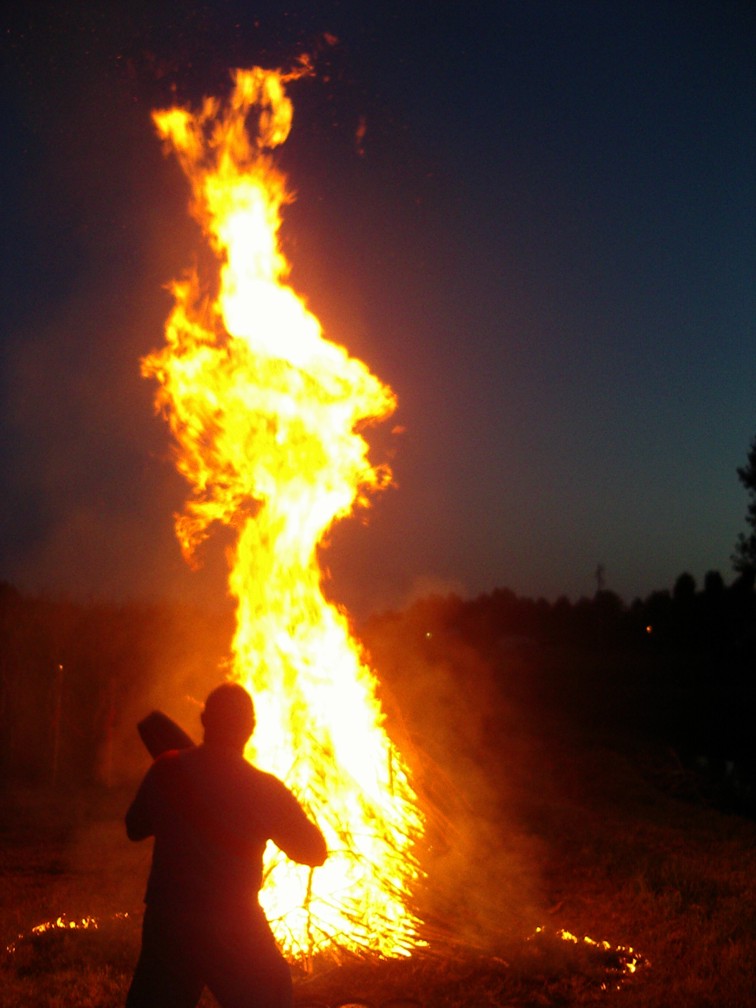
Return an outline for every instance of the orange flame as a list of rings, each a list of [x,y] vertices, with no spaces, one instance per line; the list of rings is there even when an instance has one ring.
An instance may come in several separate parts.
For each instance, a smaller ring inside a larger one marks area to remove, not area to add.
[[[289,267],[277,243],[282,207],[292,199],[269,151],[287,138],[293,115],[285,84],[310,71],[305,61],[291,74],[257,68],[233,72],[234,90],[225,106],[208,97],[197,114],[178,106],[152,115],[160,135],[176,153],[193,191],[192,209],[220,263],[217,298],[211,300],[195,272],[172,285],[175,303],[166,326],[166,346],[143,360],[143,373],[159,380],[156,404],[168,421],[177,444],[177,467],[191,485],[191,496],[175,523],[183,553],[190,563],[215,522],[234,528],[237,537],[229,556],[229,585],[237,610],[232,676],[246,684],[254,695],[259,718],[252,755],[294,788],[324,830],[330,851],[327,863],[311,873],[282,859],[270,861],[261,898],[281,943],[294,956],[333,946],[371,950],[383,955],[407,954],[417,943],[417,920],[406,904],[418,870],[411,848],[424,827],[403,761],[385,733],[374,677],[351,636],[347,616],[323,598],[316,551],[329,527],[391,481],[389,467],[371,465],[362,428],[389,416],[396,406],[394,393],[342,347],[324,339],[319,322],[285,281]],[[251,138],[246,123],[255,112],[258,133]]]

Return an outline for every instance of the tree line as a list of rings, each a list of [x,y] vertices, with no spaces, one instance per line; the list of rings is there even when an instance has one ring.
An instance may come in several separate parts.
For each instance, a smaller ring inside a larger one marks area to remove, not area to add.
[[[433,692],[433,669],[444,670],[452,658],[472,691],[476,680],[493,676],[494,702],[525,698],[531,707],[549,705],[588,729],[617,737],[625,733],[658,745],[669,746],[685,760],[716,762],[731,770],[734,766],[752,782],[756,807],[756,617],[756,441],[754,437],[745,463],[736,473],[748,496],[746,532],[737,537],[732,557],[734,576],[728,585],[719,571],[707,572],[700,587],[690,573],[681,573],[670,589],[658,590],[629,604],[601,585],[594,595],[572,602],[564,597],[554,601],[521,597],[503,587],[470,600],[451,595],[422,598],[402,612],[389,612],[373,618],[365,628],[365,641],[399,694],[408,690],[407,680],[423,665],[432,672],[426,677],[427,692]]]
[[[434,713],[420,716],[428,722],[451,707],[452,719],[476,719],[476,709],[484,711],[477,732],[480,759],[496,762],[499,736],[513,717],[525,717],[535,733],[547,731],[555,716],[570,731],[578,730],[588,738],[674,763],[695,791],[720,806],[756,814],[756,595],[753,569],[748,569],[726,584],[719,572],[708,572],[700,588],[689,573],[680,574],[671,589],[658,590],[629,604],[607,589],[576,602],[526,598],[501,588],[468,600],[454,595],[425,597],[401,612],[386,612],[370,620],[364,635],[370,652],[400,704],[405,700]],[[433,725],[425,722],[420,730],[424,737],[433,737]],[[448,693],[449,675],[457,679],[457,690]],[[444,702],[435,702],[439,690],[447,692]]]
[[[627,604],[617,594],[604,589],[577,601],[524,598],[503,587],[472,599],[430,596],[403,610],[373,617],[359,630],[379,675],[399,689],[420,669],[441,669],[471,689],[483,666],[494,674],[499,692],[530,690],[540,703],[551,701],[583,719],[596,718],[613,730],[645,733],[680,747],[748,765],[756,783],[756,733],[752,729],[756,697],[756,437],[738,476],[750,496],[746,520],[750,532],[739,537],[732,557],[735,577],[728,585],[717,570],[707,573],[700,587],[689,573],[680,574],[673,586]],[[88,781],[117,782],[135,749],[135,722],[153,706],[174,708],[178,698],[200,697],[217,678],[232,637],[233,613],[200,611],[165,603],[115,605],[24,593],[0,581],[0,783],[19,780],[63,786]]]
[[[503,587],[469,600],[453,595],[422,598],[404,610],[373,616],[359,631],[376,673],[411,708],[402,714],[411,721],[422,701],[435,691],[435,675],[453,679],[456,691],[472,704],[484,678],[502,700],[526,697],[530,710],[550,705],[580,723],[669,743],[683,753],[735,762],[756,780],[756,745],[752,725],[756,701],[756,590],[750,569],[727,583],[716,571],[707,574],[700,588],[688,573],[679,576],[670,590],[657,591],[628,605],[607,589],[575,602],[525,598]],[[89,782],[118,785],[136,759],[145,758],[135,732],[136,722],[155,706],[176,717],[176,703],[189,695],[201,700],[209,683],[216,681],[231,638],[232,616],[197,612],[170,605],[110,605],[23,594],[10,585],[0,583],[0,782],[21,781],[63,788]],[[495,703],[487,714],[495,734]],[[187,724],[187,713],[179,711],[177,719]]]

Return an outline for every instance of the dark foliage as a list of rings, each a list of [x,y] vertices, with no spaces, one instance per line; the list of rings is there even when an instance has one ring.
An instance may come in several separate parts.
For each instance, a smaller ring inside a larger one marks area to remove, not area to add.
[[[746,522],[750,529],[749,533],[741,533],[738,538],[732,560],[735,570],[741,573],[745,573],[756,570],[756,437],[751,444],[747,459],[746,465],[737,469],[738,478],[748,493],[748,503],[746,517]]]
[[[387,613],[373,619],[364,629],[364,637],[376,663],[399,694],[416,654],[431,669],[440,667],[463,648],[481,658],[499,696],[538,698],[539,708],[552,709],[578,729],[603,740],[638,745],[669,753],[674,766],[685,769],[686,790],[738,811],[756,812],[756,733],[752,727],[756,710],[756,598],[753,571],[746,571],[727,586],[718,572],[708,573],[700,591],[691,575],[682,573],[671,590],[658,591],[627,606],[616,594],[605,590],[573,603],[563,597],[554,603],[522,598],[503,588],[469,601],[453,596],[421,599],[403,613]],[[465,676],[464,663],[453,659],[457,676]],[[481,676],[479,664],[468,675]]]
[[[477,697],[482,674],[490,694],[481,701],[485,733],[498,730],[491,697],[528,696],[603,739],[628,739],[670,748],[686,772],[695,775],[694,792],[715,795],[717,803],[753,811],[756,786],[756,734],[752,726],[756,696],[756,597],[753,570],[746,570],[727,586],[718,572],[708,573],[700,590],[689,573],[680,575],[673,587],[627,605],[608,589],[577,601],[522,598],[504,588],[473,599],[427,597],[402,612],[375,616],[361,631],[381,679],[401,700],[420,664],[432,670],[445,663],[461,694]],[[231,614],[189,612],[170,606],[82,604],[63,599],[23,595],[8,584],[0,585],[0,710],[5,728],[0,737],[0,779],[72,785],[94,780],[111,783],[125,777],[124,750],[142,755],[134,726],[152,707],[164,707],[186,725],[187,714],[171,706],[171,697],[203,696],[208,683],[219,680],[219,666],[231,638]]]

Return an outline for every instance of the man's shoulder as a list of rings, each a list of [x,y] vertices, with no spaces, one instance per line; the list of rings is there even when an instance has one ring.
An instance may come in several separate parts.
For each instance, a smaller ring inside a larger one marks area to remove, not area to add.
[[[287,791],[286,785],[277,777],[273,774],[262,770],[245,759],[243,762],[243,772],[254,785],[263,790],[270,792],[280,792]]]
[[[270,808],[274,805],[278,807],[280,811],[288,810],[292,804],[298,804],[295,796],[286,783],[272,773],[264,771],[245,760],[244,774],[247,779],[250,792],[254,793],[260,801],[265,802]]]
[[[176,765],[182,768],[202,770],[213,776],[221,776],[234,781],[242,787],[248,787],[267,794],[287,792],[288,788],[281,780],[272,773],[262,770],[241,755],[220,753],[202,745],[190,750],[175,751],[169,755],[176,761]]]

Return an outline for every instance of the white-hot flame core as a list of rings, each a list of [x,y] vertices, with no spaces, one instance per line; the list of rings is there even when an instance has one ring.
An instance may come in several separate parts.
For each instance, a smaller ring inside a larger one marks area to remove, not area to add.
[[[282,207],[291,198],[268,150],[287,137],[293,110],[284,85],[293,76],[257,68],[234,73],[234,88],[225,108],[208,98],[197,115],[179,107],[153,114],[158,131],[174,150],[192,186],[192,208],[220,262],[217,298],[205,297],[196,274],[173,284],[174,307],[166,326],[166,347],[145,359],[142,371],[160,382],[156,403],[166,416],[178,445],[177,466],[193,488],[183,514],[176,518],[177,534],[189,562],[215,522],[235,528],[237,537],[229,559],[229,587],[237,608],[232,672],[254,695],[258,718],[252,757],[293,787],[325,831],[330,853],[325,865],[311,873],[273,855],[261,898],[280,940],[293,955],[308,954],[332,944],[389,955],[406,954],[417,942],[417,921],[408,907],[408,893],[418,872],[411,846],[424,827],[403,761],[385,733],[374,677],[352,636],[346,615],[324,599],[316,551],[330,525],[391,481],[389,467],[370,464],[364,424],[387,418],[395,408],[394,393],[342,347],[325,339],[319,322],[285,280],[289,267],[277,244]],[[257,113],[258,134],[250,138],[246,120]]]

